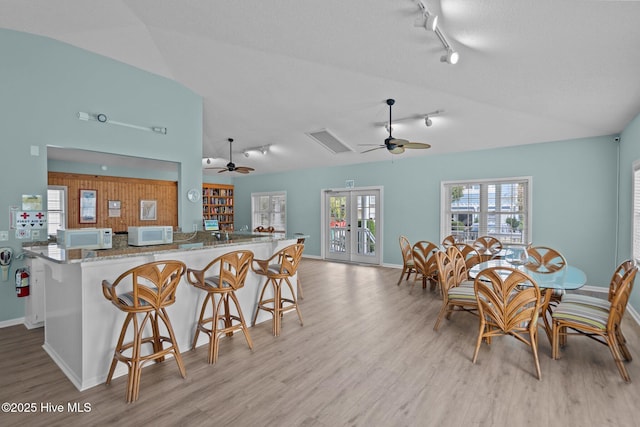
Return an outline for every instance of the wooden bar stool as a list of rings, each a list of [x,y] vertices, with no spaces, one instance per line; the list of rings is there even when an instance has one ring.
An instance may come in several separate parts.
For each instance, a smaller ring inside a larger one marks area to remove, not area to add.
[[[197,288],[208,292],[202,305],[201,311],[191,349],[195,349],[199,333],[203,332],[209,336],[209,347],[208,364],[216,363],[218,356],[219,338],[223,335],[232,336],[235,330],[242,331],[251,350],[253,346],[235,291],[243,287],[254,256],[250,250],[240,250],[225,254],[213,260],[202,270],[187,269],[187,278],[189,283]],[[211,306],[211,317],[205,317],[208,306]],[[236,314],[232,314],[230,302],[235,305]],[[219,295],[218,301],[215,300],[215,294]]]
[[[173,354],[182,377],[186,378],[186,373],[172,326],[165,308],[175,302],[176,289],[186,269],[185,264],[179,261],[155,261],[138,266],[124,272],[112,283],[106,280],[102,281],[103,295],[119,309],[127,313],[114,353],[106,384],[110,383],[118,361],[125,363],[128,368],[128,380],[126,402],[132,402],[138,399],[142,365],[151,360],[163,361],[166,354]],[[142,344],[152,344],[153,353],[142,355]],[[131,342],[124,342],[125,336],[130,325],[132,325],[133,338]],[[143,337],[144,331],[148,323],[151,327],[152,336]],[[160,335],[160,323],[164,324],[168,336]],[[119,293],[115,290],[119,286],[128,288]],[[143,315],[140,322],[138,315]]]
[[[273,316],[273,336],[280,336],[281,318],[285,312],[295,310],[299,318],[300,324],[303,325],[303,320],[299,309],[295,292],[289,279],[295,275],[304,249],[304,244],[293,244],[283,249],[275,254],[270,258],[266,260],[254,260],[252,267],[255,273],[266,277],[267,279],[262,289],[252,324],[255,325],[258,314],[260,310],[268,311]],[[291,298],[286,298],[282,296],[282,290],[283,282],[289,289],[291,294]],[[270,287],[272,287],[273,297],[265,299],[265,292]]]
[[[300,299],[304,299],[303,293],[302,284],[300,277],[300,276],[298,273],[297,280],[297,289],[298,295]],[[297,241],[298,244],[304,244],[305,242],[305,238],[298,238]]]

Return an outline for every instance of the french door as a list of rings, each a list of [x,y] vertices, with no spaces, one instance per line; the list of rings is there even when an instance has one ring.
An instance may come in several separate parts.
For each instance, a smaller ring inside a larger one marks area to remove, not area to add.
[[[328,191],[324,192],[325,208],[323,229],[324,241],[324,249],[325,259],[358,263],[380,264],[380,222],[381,191],[377,189],[353,190]]]

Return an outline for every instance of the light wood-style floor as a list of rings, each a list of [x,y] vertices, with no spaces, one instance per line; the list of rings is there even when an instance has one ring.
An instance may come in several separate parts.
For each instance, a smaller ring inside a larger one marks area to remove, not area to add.
[[[63,404],[65,413],[0,414],[1,426],[147,425],[288,426],[630,426],[640,423],[640,335],[638,326],[628,317],[623,325],[635,360],[627,365],[633,382],[625,385],[617,371],[608,349],[586,338],[572,336],[559,361],[550,359],[550,347],[543,333],[539,345],[542,380],[536,380],[531,350],[511,337],[495,338],[490,346],[483,344],[477,364],[471,364],[477,330],[477,319],[466,313],[457,313],[436,332],[432,330],[441,302],[437,293],[422,289],[419,284],[411,291],[406,283],[396,287],[400,269],[369,267],[304,259],[301,268],[305,299],[300,303],[305,323],[301,328],[294,313],[285,315],[281,336],[273,338],[269,321],[250,329],[255,349],[250,351],[241,335],[222,339],[218,364],[213,366],[206,364],[206,346],[183,353],[188,378],[182,380],[173,359],[143,369],[139,401],[125,404],[125,377],[116,378],[110,386],[101,385],[79,393],[42,349],[43,331],[18,326],[0,329],[0,402]],[[90,403],[90,413],[68,413],[68,403]]]

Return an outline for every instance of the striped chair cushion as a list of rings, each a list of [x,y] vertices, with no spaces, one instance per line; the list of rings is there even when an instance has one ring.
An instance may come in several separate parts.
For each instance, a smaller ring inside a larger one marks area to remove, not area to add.
[[[217,275],[216,276],[212,276],[204,278],[204,284],[209,287],[218,288],[220,287],[220,277],[221,276]]]
[[[281,264],[270,264],[268,267],[268,272],[272,274],[280,274],[281,266]],[[288,273],[285,268],[285,270],[283,270],[283,273],[286,274]]]
[[[609,313],[600,309],[584,305],[565,302],[563,301],[555,308],[552,315],[553,319],[562,319],[591,327],[594,327],[602,330],[606,330]]]
[[[468,302],[471,301],[475,301],[476,297],[473,286],[456,286],[448,290],[448,298],[450,302],[453,300],[460,300]]]
[[[590,296],[578,294],[568,294],[563,297],[562,302],[585,305],[590,307],[597,308],[602,310],[609,311],[610,307],[610,302],[604,299]]]
[[[464,287],[469,287],[473,288],[474,286],[474,280],[464,280],[466,281],[462,281],[459,286]]]
[[[129,292],[118,295],[118,299],[121,304],[128,306],[134,306],[133,299],[133,292]],[[146,306],[150,305],[148,302],[140,298],[138,298],[138,305],[141,306]],[[157,288],[155,287],[150,287],[153,291],[157,292]]]

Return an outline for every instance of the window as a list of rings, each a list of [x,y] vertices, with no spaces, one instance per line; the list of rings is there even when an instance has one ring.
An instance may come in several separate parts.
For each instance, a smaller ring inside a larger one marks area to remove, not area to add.
[[[270,227],[274,227],[277,232],[286,232],[286,192],[273,192],[271,193],[252,193],[252,229],[261,226],[265,228]]]
[[[66,194],[67,188],[62,186],[49,186],[47,192],[47,204],[48,228],[47,232],[49,236],[56,236],[58,228],[66,228]]]
[[[441,186],[441,238],[451,234],[459,241],[470,242],[480,236],[487,235],[495,237],[504,243],[526,244],[530,241],[531,231],[531,221],[530,217],[531,203],[530,193],[531,181],[530,177],[488,180],[460,181],[443,182]]]
[[[640,260],[640,160],[633,163],[633,212],[632,219],[633,217],[632,232],[632,255],[633,259]]]

